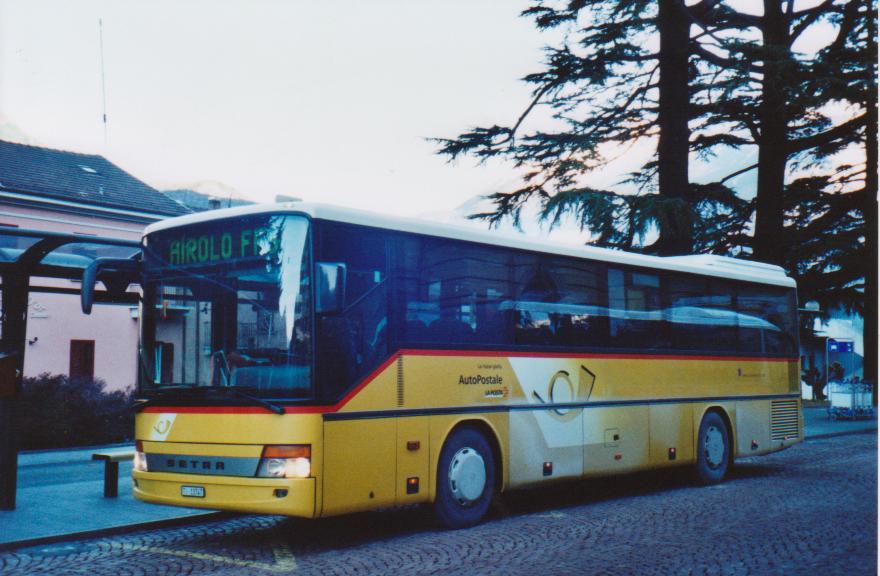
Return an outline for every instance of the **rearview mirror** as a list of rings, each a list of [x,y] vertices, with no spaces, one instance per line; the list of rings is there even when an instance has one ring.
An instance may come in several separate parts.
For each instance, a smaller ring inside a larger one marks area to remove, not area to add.
[[[88,265],[83,272],[81,288],[81,307],[84,314],[90,314],[94,300],[96,283],[100,280],[105,286],[108,293],[115,295],[124,294],[129,285],[139,281],[140,264],[138,261],[129,259],[97,258]]]
[[[345,299],[346,267],[344,263],[318,262],[317,266],[316,301],[316,312],[320,314],[327,314],[339,312],[344,308]]]

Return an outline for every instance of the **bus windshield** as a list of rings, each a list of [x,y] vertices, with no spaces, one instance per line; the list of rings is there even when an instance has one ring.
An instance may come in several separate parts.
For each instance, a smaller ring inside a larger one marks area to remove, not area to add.
[[[145,238],[139,382],[141,393],[176,388],[233,387],[271,398],[308,398],[313,397],[309,225],[306,217],[274,215],[223,220],[160,231]]]

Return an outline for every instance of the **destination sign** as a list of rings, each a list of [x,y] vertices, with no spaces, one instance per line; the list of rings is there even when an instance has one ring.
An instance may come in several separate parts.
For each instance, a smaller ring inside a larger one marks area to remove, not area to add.
[[[170,241],[167,246],[166,261],[171,265],[184,265],[213,262],[224,260],[255,257],[260,255],[258,239],[265,233],[265,229],[252,229],[248,228],[235,232],[218,232],[196,236],[186,236]]]
[[[154,234],[147,238],[148,256],[157,259],[156,265],[182,266],[205,265],[258,258],[277,253],[279,240],[274,233],[275,229],[266,217],[218,221]]]

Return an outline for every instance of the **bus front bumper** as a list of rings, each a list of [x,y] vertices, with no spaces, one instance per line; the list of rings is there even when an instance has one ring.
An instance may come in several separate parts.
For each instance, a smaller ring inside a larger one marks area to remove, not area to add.
[[[315,517],[315,478],[277,479],[198,475],[155,472],[136,472],[132,474],[134,496],[141,501],[175,506],[267,514],[275,514],[311,518]],[[185,491],[191,493],[203,493],[203,496],[182,496]]]

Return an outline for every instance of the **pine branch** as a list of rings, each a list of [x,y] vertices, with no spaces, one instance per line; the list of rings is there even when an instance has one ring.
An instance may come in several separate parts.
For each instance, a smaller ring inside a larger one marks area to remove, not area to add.
[[[851,134],[853,130],[857,130],[864,126],[868,116],[864,113],[854,118],[833,128],[820,133],[788,141],[786,145],[786,149],[788,153],[795,153],[824,145]]]
[[[736,60],[716,54],[708,50],[699,43],[693,43],[692,48],[693,52],[705,60],[721,68],[741,70],[748,71],[754,73],[763,74],[763,66],[749,62]]]
[[[843,16],[842,20],[839,26],[837,35],[835,39],[827,48],[827,52],[832,54],[842,52],[848,37],[857,25],[859,20],[859,4],[861,3],[856,0],[851,0],[845,6],[842,12]],[[873,17],[873,12],[871,12],[869,17]]]
[[[536,92],[532,100],[524,112],[523,112],[509,131],[508,136],[498,144],[502,145],[508,141],[512,141],[515,139],[515,135],[522,123],[547,92],[555,86],[552,84],[547,84]]]
[[[748,172],[755,169],[759,167],[758,162],[751,165],[736,171],[726,176],[718,182],[722,184],[738,176]]]

